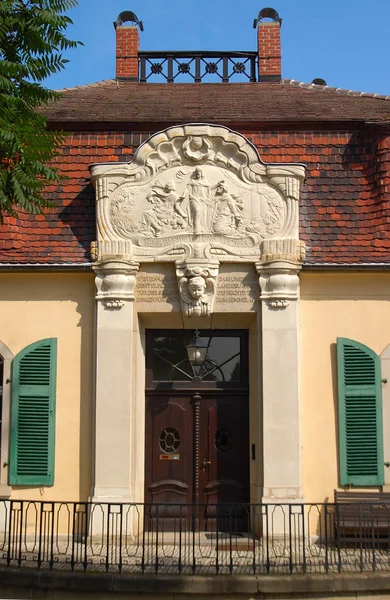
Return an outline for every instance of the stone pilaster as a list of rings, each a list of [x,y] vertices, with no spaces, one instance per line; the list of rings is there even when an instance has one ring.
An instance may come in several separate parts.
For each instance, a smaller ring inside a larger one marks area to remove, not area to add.
[[[279,259],[265,264],[260,263],[256,264],[261,291],[261,341],[263,417],[263,503],[289,503],[302,500],[301,462],[300,407],[299,371],[299,276],[300,264]],[[282,530],[283,524],[281,520],[280,525]],[[274,527],[279,527],[276,521]]]
[[[106,256],[94,265],[96,275],[97,301],[96,327],[95,402],[94,427],[94,481],[91,494],[92,500],[98,502],[121,501],[131,501],[132,497],[131,484],[131,467],[132,463],[130,434],[131,428],[131,399],[132,377],[134,366],[133,320],[134,292],[137,272],[139,265],[125,255]]]

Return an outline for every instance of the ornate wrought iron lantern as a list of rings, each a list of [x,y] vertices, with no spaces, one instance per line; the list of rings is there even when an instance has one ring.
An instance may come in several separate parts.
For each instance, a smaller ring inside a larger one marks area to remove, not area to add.
[[[202,367],[206,358],[208,347],[208,345],[203,343],[199,337],[200,333],[198,329],[194,330],[194,335],[190,342],[186,346],[188,359],[193,369],[195,376],[199,376]]]

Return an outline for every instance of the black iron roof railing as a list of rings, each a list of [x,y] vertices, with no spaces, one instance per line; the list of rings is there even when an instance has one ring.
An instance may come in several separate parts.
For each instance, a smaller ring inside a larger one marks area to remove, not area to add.
[[[178,78],[183,82],[195,82],[195,83],[220,81],[224,83],[232,81],[243,81],[256,82],[258,70],[258,53],[253,51],[144,51],[139,51],[139,81],[145,83],[151,80],[165,81],[173,84]]]

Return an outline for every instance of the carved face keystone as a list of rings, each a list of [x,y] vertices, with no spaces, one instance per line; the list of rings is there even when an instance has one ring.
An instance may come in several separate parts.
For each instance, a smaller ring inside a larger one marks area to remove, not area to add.
[[[203,296],[205,289],[206,285],[204,280],[203,277],[198,276],[200,277],[194,277],[189,281],[188,285],[188,289],[190,294],[194,299],[198,300]]]

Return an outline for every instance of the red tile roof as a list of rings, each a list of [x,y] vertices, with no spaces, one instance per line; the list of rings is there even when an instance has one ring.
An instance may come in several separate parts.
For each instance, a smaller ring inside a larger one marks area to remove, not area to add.
[[[55,159],[69,178],[56,188],[48,189],[48,195],[57,205],[45,217],[21,214],[18,219],[6,219],[0,230],[0,263],[87,263],[90,259],[89,250],[91,241],[95,240],[95,193],[90,183],[88,166],[92,163],[129,160],[139,144],[155,131],[174,122],[205,121],[229,125],[243,134],[257,147],[263,162],[301,162],[307,166],[307,178],[303,186],[300,211],[300,236],[307,244],[307,264],[381,263],[390,261],[390,139],[387,125],[390,121],[390,99],[286,82],[278,84],[163,84],[137,84],[110,81],[65,91],[62,101],[45,109],[53,126],[61,124],[71,131],[61,155]]]
[[[314,85],[306,85],[290,80],[283,80],[279,83],[195,84],[153,84],[108,80],[94,84],[63,90],[63,98],[44,110],[50,121],[62,123],[157,123],[216,122],[220,124],[269,122],[354,121],[380,123],[390,123],[390,96],[379,96]]]

